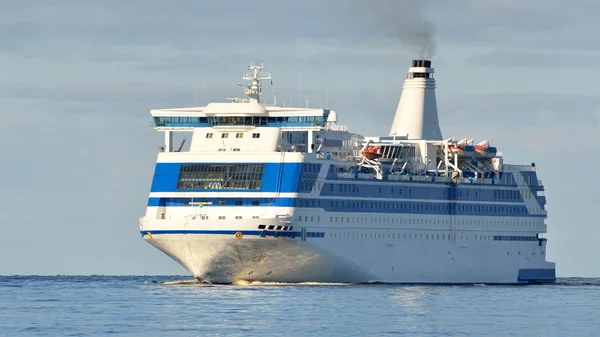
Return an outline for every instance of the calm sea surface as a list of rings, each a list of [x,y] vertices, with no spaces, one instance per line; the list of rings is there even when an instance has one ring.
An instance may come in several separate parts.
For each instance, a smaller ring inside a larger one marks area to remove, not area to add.
[[[379,336],[383,335],[436,336],[488,335],[497,336],[600,336],[600,279],[564,278],[554,285],[524,286],[420,286],[313,284],[292,285],[280,284],[199,285],[183,276],[170,277],[146,276],[117,277],[103,276],[78,277],[74,276],[0,276],[0,335],[62,336],[115,335],[160,336]]]

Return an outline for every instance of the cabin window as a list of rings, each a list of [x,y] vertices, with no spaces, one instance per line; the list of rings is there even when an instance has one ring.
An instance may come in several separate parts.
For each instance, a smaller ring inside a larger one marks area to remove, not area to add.
[[[213,133],[207,133],[206,136],[206,138],[213,138]]]
[[[260,225],[259,224],[258,229],[265,229],[266,227],[266,225]]]
[[[245,134],[241,133],[236,133],[236,138],[243,138],[243,135]]]
[[[228,138],[229,133],[222,133],[221,138]]]
[[[259,204],[260,204],[258,200],[254,200],[253,202],[252,200],[252,206],[259,206]]]
[[[253,133],[252,136],[252,138],[260,138],[260,133]]]

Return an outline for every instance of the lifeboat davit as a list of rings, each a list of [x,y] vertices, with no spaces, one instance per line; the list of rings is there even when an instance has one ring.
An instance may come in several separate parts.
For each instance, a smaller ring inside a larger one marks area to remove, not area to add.
[[[489,142],[487,140],[485,141],[480,143],[476,145],[475,146],[475,158],[480,159],[491,159],[495,157],[497,153],[497,151],[496,147],[493,147],[489,146]]]
[[[362,151],[362,155],[368,159],[373,160],[381,158],[383,154],[380,146],[369,146],[364,150]]]
[[[468,145],[463,143],[460,143],[456,144],[450,144],[448,145],[448,149],[452,152],[457,154],[459,158],[466,158],[471,157],[475,154],[475,150],[474,146]]]

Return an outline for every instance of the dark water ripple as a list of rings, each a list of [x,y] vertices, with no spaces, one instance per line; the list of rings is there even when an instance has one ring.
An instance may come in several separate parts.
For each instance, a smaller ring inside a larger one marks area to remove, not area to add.
[[[142,336],[390,336],[600,336],[600,278],[561,278],[555,285],[509,286],[426,286],[319,284],[241,284],[228,286],[198,284],[184,276],[0,276],[0,336],[93,336],[97,335]]]

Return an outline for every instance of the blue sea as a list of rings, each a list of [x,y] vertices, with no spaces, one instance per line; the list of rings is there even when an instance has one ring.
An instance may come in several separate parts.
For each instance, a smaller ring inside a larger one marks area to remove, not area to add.
[[[0,336],[96,336],[101,335],[134,336],[374,336],[395,335],[418,336],[589,336],[600,335],[600,279],[563,278],[553,285],[503,286],[425,286],[326,284],[276,284],[262,283],[227,285],[203,285],[183,276],[0,276]]]

